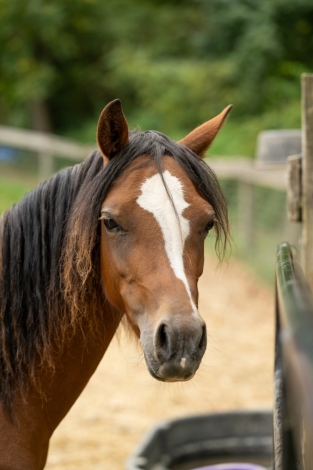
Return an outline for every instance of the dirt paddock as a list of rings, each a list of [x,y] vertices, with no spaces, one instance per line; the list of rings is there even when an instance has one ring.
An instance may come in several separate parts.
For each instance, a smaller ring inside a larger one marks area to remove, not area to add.
[[[73,470],[80,469],[122,470],[126,459],[146,431],[157,421],[190,414],[244,408],[269,408],[272,404],[272,389],[274,330],[274,311],[273,292],[259,282],[248,269],[235,260],[216,271],[216,261],[208,257],[200,285],[200,311],[208,326],[209,344],[202,364],[195,378],[188,383],[170,384],[159,383],[149,376],[140,350],[121,334],[120,345],[115,338],[99,367],[81,396],[54,434],[51,443],[47,466],[48,470]]]

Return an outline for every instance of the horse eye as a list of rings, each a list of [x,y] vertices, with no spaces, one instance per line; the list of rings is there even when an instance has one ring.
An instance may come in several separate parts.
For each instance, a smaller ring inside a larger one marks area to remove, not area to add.
[[[213,219],[209,221],[205,227],[205,232],[208,233],[209,233],[209,231],[213,228],[214,224],[214,220]]]
[[[116,232],[120,230],[120,226],[118,225],[114,219],[110,218],[106,219],[104,219],[104,224],[107,230],[111,232]]]

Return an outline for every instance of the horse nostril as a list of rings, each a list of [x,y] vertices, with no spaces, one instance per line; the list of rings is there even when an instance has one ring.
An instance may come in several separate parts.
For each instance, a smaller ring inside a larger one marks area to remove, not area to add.
[[[167,359],[166,358],[169,352],[169,339],[167,333],[167,325],[162,323],[158,328],[156,335],[155,343],[156,349],[156,354],[159,360],[163,359]]]
[[[202,330],[202,335],[199,342],[198,347],[201,350],[206,348],[207,339],[206,330],[206,325],[203,325]]]

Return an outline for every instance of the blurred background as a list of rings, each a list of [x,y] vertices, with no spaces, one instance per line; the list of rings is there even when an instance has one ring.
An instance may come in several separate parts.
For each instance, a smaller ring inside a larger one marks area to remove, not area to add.
[[[72,137],[85,142],[94,142],[94,131],[97,118],[105,103],[117,97],[121,98],[131,126],[159,129],[175,138],[217,113],[228,103],[234,103],[232,117],[227,130],[212,148],[212,153],[219,155],[253,155],[257,133],[264,128],[300,127],[299,100],[299,75],[303,70],[311,71],[313,67],[312,45],[313,37],[312,25],[313,9],[311,0],[233,0],[115,0],[108,2],[97,0],[50,1],[30,0],[26,4],[20,0],[0,0],[0,39],[1,43],[0,64],[0,115],[2,124],[34,129]]]
[[[98,116],[105,105],[114,98],[120,98],[131,128],[158,130],[177,140],[195,127],[217,114],[230,103],[234,105],[230,118],[209,150],[207,158],[219,177],[228,201],[234,242],[228,270],[222,279],[217,275],[218,282],[224,286],[223,301],[217,309],[216,331],[226,332],[222,349],[234,343],[229,330],[242,324],[241,334],[236,336],[238,351],[253,328],[252,317],[260,327],[264,317],[264,336],[247,343],[240,359],[235,354],[234,344],[228,353],[228,386],[216,376],[216,401],[203,402],[203,409],[217,409],[224,406],[270,405],[272,318],[269,313],[272,307],[274,288],[275,250],[277,244],[287,238],[297,241],[299,228],[289,226],[286,220],[285,163],[286,153],[297,153],[298,149],[284,152],[281,161],[271,148],[265,156],[257,140],[261,130],[301,129],[300,76],[301,72],[313,72],[313,0],[94,0],[0,0],[0,213],[18,200],[41,180],[64,166],[78,162],[95,146],[95,134]],[[258,385],[240,398],[230,394],[222,406],[218,399],[221,391],[238,386],[231,370],[244,370],[244,358],[253,357],[253,346],[257,345],[256,362],[249,365],[255,374],[265,372],[257,380]],[[56,446],[49,465],[54,468],[79,468],[77,463],[65,465],[66,439],[62,434]],[[11,128],[54,134],[62,139],[49,140],[48,146],[37,143],[38,134],[8,136]],[[265,398],[257,399],[261,382],[266,389]],[[135,442],[143,428],[148,425],[145,420],[131,443]],[[124,398],[110,409],[117,414]],[[209,260],[213,255],[213,239],[208,245]],[[164,415],[174,406],[175,392]],[[227,327],[227,314],[233,314],[231,326]],[[82,423],[94,423],[96,413]],[[265,361],[262,366],[258,362],[261,356]],[[197,394],[197,411],[201,401]]]
[[[25,4],[20,0],[0,0],[0,124],[8,126],[52,133],[94,146],[97,119],[105,104],[116,97],[120,98],[131,128],[156,129],[175,139],[180,138],[196,126],[217,114],[231,102],[234,106],[229,121],[209,150],[210,157],[226,156],[232,160],[242,156],[253,159],[256,154],[257,136],[264,129],[301,128],[299,74],[313,70],[313,3],[309,0],[192,0],[113,0],[109,2],[98,0],[49,1],[31,0]],[[17,199],[37,181],[35,175],[38,162],[33,149],[13,149],[2,144],[0,151],[1,172],[10,169],[22,172],[23,184],[6,181],[1,180],[0,211]],[[279,186],[256,188],[253,227],[255,239],[266,228],[266,244],[284,238],[283,223],[285,197]],[[236,245],[233,254],[250,258],[249,245],[259,259],[252,262],[264,280],[272,281],[272,258],[263,266],[267,248],[256,251],[257,241],[247,242],[239,232],[242,224],[237,200],[239,191],[237,177],[222,181],[229,201]],[[41,178],[72,162],[59,152],[51,163],[44,161],[40,174]],[[268,238],[268,232],[275,232],[272,238]],[[258,217],[262,205],[262,217]]]

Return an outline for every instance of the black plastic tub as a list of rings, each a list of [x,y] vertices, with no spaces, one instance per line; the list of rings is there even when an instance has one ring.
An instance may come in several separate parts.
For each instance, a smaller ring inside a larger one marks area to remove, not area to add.
[[[126,470],[188,470],[211,464],[233,462],[248,462],[261,465],[270,468],[272,462],[273,440],[272,430],[273,420],[271,411],[241,411],[235,412],[210,414],[188,417],[160,423],[148,433],[126,464]]]

